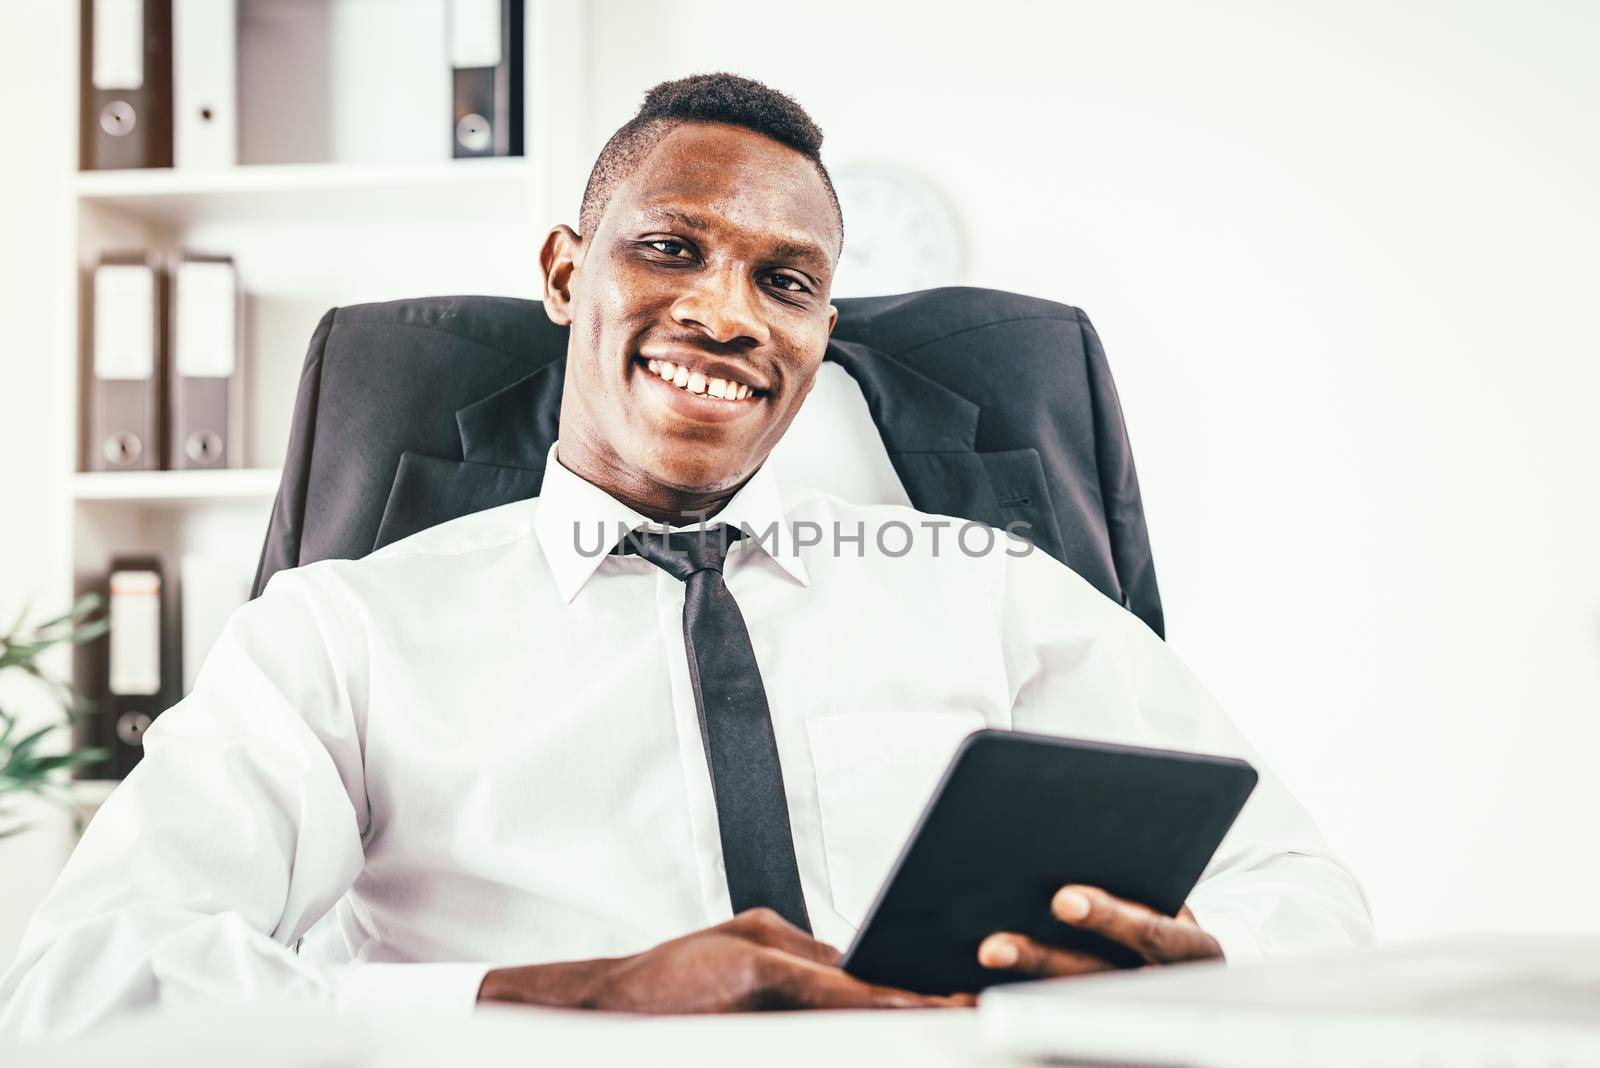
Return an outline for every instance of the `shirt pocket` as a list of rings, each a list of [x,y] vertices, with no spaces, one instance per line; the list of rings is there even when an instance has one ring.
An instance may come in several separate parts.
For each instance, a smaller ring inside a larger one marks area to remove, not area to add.
[[[805,721],[815,772],[825,858],[835,911],[852,926],[858,928],[962,739],[987,725],[980,712],[872,710],[814,717]]]

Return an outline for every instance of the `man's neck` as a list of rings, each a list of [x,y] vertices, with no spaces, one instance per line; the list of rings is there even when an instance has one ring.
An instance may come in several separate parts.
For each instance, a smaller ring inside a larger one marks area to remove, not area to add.
[[[563,439],[558,441],[555,458],[563,467],[654,522],[672,526],[680,526],[707,521],[723,509],[741,486],[736,486],[716,492],[696,493],[662,485],[619,463],[614,455],[587,448],[578,442],[570,443]]]

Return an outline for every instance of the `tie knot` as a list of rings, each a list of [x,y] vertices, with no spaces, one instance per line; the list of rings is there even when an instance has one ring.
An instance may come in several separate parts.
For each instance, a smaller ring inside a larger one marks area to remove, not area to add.
[[[697,572],[709,570],[721,573],[729,546],[744,535],[741,529],[723,524],[680,531],[657,531],[637,530],[627,533],[612,551],[613,555],[641,555],[683,582]]]

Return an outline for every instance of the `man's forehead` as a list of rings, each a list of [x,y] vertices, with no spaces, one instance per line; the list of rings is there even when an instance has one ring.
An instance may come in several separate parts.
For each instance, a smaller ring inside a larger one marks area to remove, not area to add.
[[[789,251],[817,250],[829,264],[837,254],[837,223],[832,201],[815,166],[805,156],[759,134],[730,127],[692,123],[669,132],[614,193],[610,207],[624,209],[618,214],[639,221],[659,218],[700,231],[795,246]]]

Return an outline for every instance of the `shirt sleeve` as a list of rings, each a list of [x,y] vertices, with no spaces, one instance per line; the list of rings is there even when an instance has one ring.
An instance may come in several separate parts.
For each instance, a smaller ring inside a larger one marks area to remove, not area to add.
[[[1020,555],[1015,539],[1007,555],[1000,607],[1005,662],[1016,729],[1103,741],[1240,757],[1259,771],[1259,783],[1187,901],[1201,927],[1218,940],[1228,960],[1235,962],[1369,943],[1374,935],[1368,902],[1358,882],[1330,852],[1310,816],[1271,771],[1172,650],[1135,617],[1102,595],[1069,568],[1039,550]]]
[[[276,575],[263,596],[236,611],[202,667],[192,694],[158,717],[145,734],[145,756],[94,816],[58,881],[26,929],[17,960],[0,981],[0,1037],[47,1038],[78,1032],[125,1010],[175,1002],[252,1003],[280,999],[346,1005],[381,1003],[451,1005],[470,1012],[487,964],[316,964],[296,953],[297,942],[351,886],[363,866],[363,834],[369,823],[362,750],[366,679],[360,643],[349,641],[336,605],[313,566]]]

